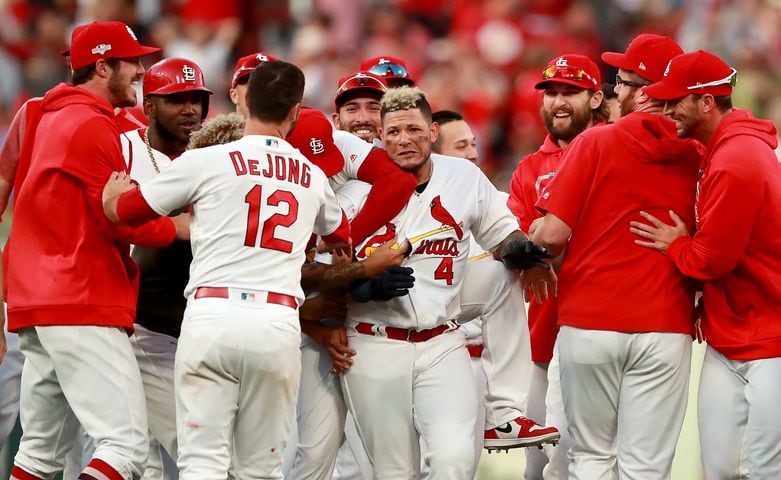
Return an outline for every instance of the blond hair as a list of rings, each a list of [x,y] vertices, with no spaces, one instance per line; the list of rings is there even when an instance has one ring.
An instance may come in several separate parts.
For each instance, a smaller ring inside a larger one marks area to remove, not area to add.
[[[385,114],[391,112],[395,112],[400,110],[419,109],[430,124],[432,120],[432,114],[430,105],[427,100],[424,92],[416,87],[403,86],[403,87],[389,89],[384,95],[381,100],[381,117],[384,118]]]
[[[225,144],[242,138],[245,125],[245,120],[243,116],[238,113],[231,113],[216,116],[205,124],[201,129],[191,134],[187,149],[201,148],[219,144]]]

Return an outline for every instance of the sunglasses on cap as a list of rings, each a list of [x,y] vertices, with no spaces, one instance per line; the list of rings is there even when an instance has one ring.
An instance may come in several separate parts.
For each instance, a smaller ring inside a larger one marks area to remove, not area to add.
[[[582,69],[571,66],[563,66],[551,65],[544,69],[542,73],[542,80],[550,80],[557,76],[560,78],[581,81],[585,78],[587,80],[595,86],[597,86],[597,80]]]
[[[408,78],[409,74],[407,70],[404,66],[394,63],[383,63],[370,67],[368,71],[377,75],[385,77],[390,76]]]
[[[689,90],[695,90],[703,88],[720,86],[723,85],[728,85],[735,88],[737,81],[737,72],[735,68],[731,68],[731,73],[726,77],[722,79],[709,82],[705,83],[698,83],[692,86],[685,87]]]
[[[344,81],[342,83],[338,88],[336,95],[337,97],[347,91],[359,88],[368,88],[380,91],[384,94],[387,90],[387,88],[379,79],[363,74],[359,73],[350,77]]]

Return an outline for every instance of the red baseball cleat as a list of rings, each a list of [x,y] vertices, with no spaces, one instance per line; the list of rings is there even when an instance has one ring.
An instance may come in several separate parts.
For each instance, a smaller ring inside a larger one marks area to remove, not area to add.
[[[544,444],[556,444],[560,438],[560,434],[555,427],[544,427],[525,417],[521,416],[509,422],[490,430],[485,430],[484,435],[484,448],[490,450],[505,450],[516,448],[535,446],[541,447]]]

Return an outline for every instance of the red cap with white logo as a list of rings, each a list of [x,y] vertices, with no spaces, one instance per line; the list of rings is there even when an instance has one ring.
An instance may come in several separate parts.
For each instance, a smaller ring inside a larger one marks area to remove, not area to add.
[[[132,58],[144,56],[159,52],[160,48],[141,45],[132,29],[122,22],[93,22],[86,25],[80,25],[73,30],[70,49],[62,54],[70,56],[71,67],[74,71],[94,63],[101,59],[116,58]]]
[[[682,48],[671,38],[654,34],[639,34],[628,46],[625,53],[609,52],[602,53],[601,58],[608,65],[621,69],[634,72],[650,82],[657,82],[661,80],[667,65],[671,59],[683,53]]]
[[[241,58],[237,61],[232,78],[232,88],[235,88],[241,78],[247,76],[261,63],[268,61],[278,61],[278,58],[263,52],[258,52]]]
[[[294,147],[300,150],[304,156],[317,166],[329,177],[339,173],[344,167],[344,159],[340,151],[336,146],[333,140],[333,128],[330,122],[321,111],[309,108],[302,108],[294,130],[285,139]]]
[[[724,62],[721,58],[707,51],[700,50],[695,52],[680,55],[672,59],[669,63],[662,80],[642,89],[649,97],[661,100],[671,100],[685,97],[690,94],[721,96],[731,95],[734,86],[737,78],[737,71]]]

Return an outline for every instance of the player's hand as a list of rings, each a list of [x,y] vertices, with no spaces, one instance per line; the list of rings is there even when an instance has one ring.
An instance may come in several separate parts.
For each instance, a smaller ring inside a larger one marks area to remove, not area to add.
[[[394,238],[384,243],[362,262],[367,271],[367,275],[373,276],[382,274],[387,266],[399,266],[407,256],[411,247],[409,242],[405,240],[402,244],[398,244]]]
[[[333,254],[348,255],[352,256],[352,245],[342,242],[331,244],[322,241],[318,244],[317,251],[318,253],[322,253],[329,252]]]
[[[656,250],[665,253],[672,242],[678,238],[684,236],[690,236],[685,223],[676,213],[670,210],[669,214],[674,225],[669,225],[663,222],[656,217],[642,210],[640,214],[649,224],[636,221],[630,221],[630,232],[648,240],[635,240],[635,244]]]
[[[524,293],[524,298],[529,303],[533,297],[536,303],[540,305],[546,301],[551,296],[557,296],[557,277],[555,271],[551,268],[544,269],[540,268],[533,268],[522,271],[521,279],[522,289]]]
[[[119,219],[116,211],[116,207],[119,196],[125,192],[136,188],[136,185],[125,172],[113,172],[110,176],[102,192],[102,203],[105,215],[114,223],[119,223]]]
[[[550,265],[544,260],[552,258],[549,252],[543,247],[527,239],[514,239],[507,243],[501,253],[501,259],[508,269],[519,270],[524,270],[532,268],[551,269]]]
[[[317,321],[326,318],[334,318],[342,321],[346,316],[346,306],[342,303],[319,296],[311,298],[308,298],[299,309],[299,317],[305,321]]]
[[[532,238],[534,234],[538,228],[542,223],[544,217],[539,217],[532,221],[529,228],[528,235],[529,238]]]
[[[350,287],[350,294],[357,301],[363,303],[370,301],[386,301],[396,297],[407,295],[409,291],[414,285],[413,269],[408,267],[395,266],[391,266],[386,268],[381,275],[353,282]]]
[[[175,238],[179,240],[190,240],[190,213],[183,213],[170,218],[173,222],[175,226],[176,230]]]
[[[324,332],[321,343],[327,350],[332,359],[333,369],[333,373],[340,374],[346,373],[353,364],[353,358],[356,354],[356,351],[348,347],[348,341],[345,328],[338,327],[336,328],[327,328]]]

